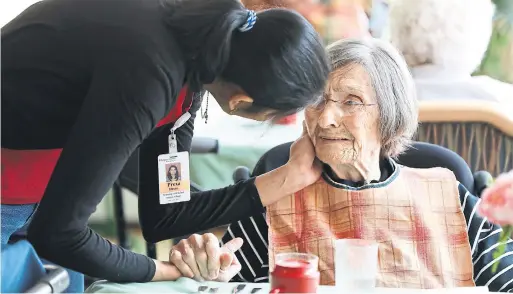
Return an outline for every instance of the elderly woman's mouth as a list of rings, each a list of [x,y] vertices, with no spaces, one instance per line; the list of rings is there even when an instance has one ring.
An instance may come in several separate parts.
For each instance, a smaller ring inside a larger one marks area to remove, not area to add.
[[[320,136],[318,137],[322,140],[329,141],[351,141],[350,139],[343,137],[338,137],[324,136]]]

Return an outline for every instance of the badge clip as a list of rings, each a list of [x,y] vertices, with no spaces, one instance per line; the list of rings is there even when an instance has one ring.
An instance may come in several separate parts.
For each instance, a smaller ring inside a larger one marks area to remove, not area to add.
[[[190,119],[191,115],[188,111],[179,117],[170,130],[170,134],[168,138],[169,150],[169,154],[177,153],[178,152],[177,147],[177,142],[176,138],[175,131],[183,125]]]

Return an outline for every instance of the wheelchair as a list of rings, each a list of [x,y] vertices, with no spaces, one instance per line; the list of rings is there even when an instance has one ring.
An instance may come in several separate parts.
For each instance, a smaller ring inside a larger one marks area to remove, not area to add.
[[[43,265],[37,254],[31,244],[26,239],[21,239],[11,243],[2,249],[1,266],[3,273],[7,273],[6,275],[2,274],[2,278],[1,293],[36,293],[40,294],[47,293],[60,293],[66,290],[70,283],[70,278],[67,271],[61,267],[53,265]]]

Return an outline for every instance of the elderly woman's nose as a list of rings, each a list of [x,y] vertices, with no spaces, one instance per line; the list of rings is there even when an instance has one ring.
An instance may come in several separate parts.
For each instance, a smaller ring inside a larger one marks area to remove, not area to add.
[[[318,122],[320,128],[335,128],[339,126],[340,124],[341,117],[342,113],[335,107],[331,106],[332,105],[327,105],[320,115]]]

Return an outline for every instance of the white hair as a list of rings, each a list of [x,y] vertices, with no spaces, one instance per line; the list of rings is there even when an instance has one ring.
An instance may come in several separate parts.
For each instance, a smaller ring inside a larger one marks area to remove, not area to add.
[[[491,0],[395,0],[390,2],[390,40],[403,54],[409,66],[413,67],[426,64],[438,65],[447,68],[454,68],[471,73],[479,66],[488,46],[492,31],[494,13],[495,9]]]
[[[364,39],[343,39],[329,45],[327,49],[332,71],[335,71],[354,64],[359,64],[364,68],[369,77],[374,90],[379,110],[379,126],[381,141],[381,156],[395,158],[410,146],[412,138],[416,131],[418,124],[418,105],[414,83],[405,61],[399,52],[387,42],[372,38]]]

